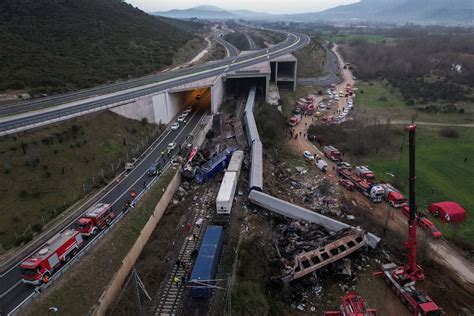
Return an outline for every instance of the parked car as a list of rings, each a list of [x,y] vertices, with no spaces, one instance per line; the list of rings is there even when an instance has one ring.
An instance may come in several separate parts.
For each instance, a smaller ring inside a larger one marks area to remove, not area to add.
[[[306,159],[310,160],[314,160],[314,154],[312,154],[312,153],[308,151],[304,151],[304,153],[303,154]]]
[[[172,124],[171,129],[171,130],[175,130],[179,129],[179,125],[180,126],[178,122],[176,122]]]
[[[186,118],[186,115],[185,114],[181,114],[178,118],[177,121],[180,122],[184,122]]]

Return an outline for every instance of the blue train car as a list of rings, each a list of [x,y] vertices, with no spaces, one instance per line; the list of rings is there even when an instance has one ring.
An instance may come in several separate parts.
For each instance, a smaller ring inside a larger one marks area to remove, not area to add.
[[[213,177],[218,173],[225,169],[228,165],[232,155],[236,148],[226,148],[223,152],[219,153],[216,157],[206,162],[197,172],[195,178],[198,183],[202,183],[209,179]]]
[[[196,261],[194,265],[189,283],[191,287],[191,295],[193,299],[202,299],[206,300],[210,298],[212,291],[212,286],[208,286],[215,284],[209,281],[215,279],[216,274],[219,261],[222,250],[223,240],[223,227],[219,226],[208,226],[204,235]]]

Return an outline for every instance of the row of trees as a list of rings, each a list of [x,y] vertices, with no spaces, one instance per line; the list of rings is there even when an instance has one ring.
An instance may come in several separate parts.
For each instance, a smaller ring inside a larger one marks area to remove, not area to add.
[[[391,84],[398,88],[407,101],[415,99],[422,102],[439,100],[456,101],[467,99],[474,80],[474,59],[470,55],[474,50],[474,38],[469,34],[420,34],[403,39],[393,44],[388,44],[371,43],[367,41],[357,40],[350,42],[349,49],[344,50],[345,58],[354,65],[356,74],[361,79],[367,80],[387,78]]]

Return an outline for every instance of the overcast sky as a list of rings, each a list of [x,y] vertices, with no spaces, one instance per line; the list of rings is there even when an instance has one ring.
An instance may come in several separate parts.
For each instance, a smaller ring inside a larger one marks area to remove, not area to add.
[[[271,13],[291,13],[314,12],[323,10],[331,7],[358,2],[358,0],[271,0],[189,0],[125,0],[146,12],[165,11],[173,9],[185,9],[199,5],[212,5],[220,7],[224,9],[246,9],[256,11]]]

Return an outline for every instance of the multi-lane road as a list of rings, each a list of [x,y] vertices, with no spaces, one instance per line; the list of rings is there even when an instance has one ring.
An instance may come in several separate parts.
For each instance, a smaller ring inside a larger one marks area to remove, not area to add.
[[[61,117],[100,109],[107,105],[168,89],[175,86],[218,75],[267,60],[296,50],[304,46],[310,41],[306,35],[296,34],[288,34],[287,40],[266,50],[259,51],[245,56],[233,56],[212,64],[194,67],[180,71],[153,76],[58,96],[24,102],[6,108],[0,114],[0,133],[29,125],[35,122],[50,120],[52,116]],[[179,145],[184,143],[189,134],[196,129],[209,107],[203,107],[202,103],[210,104],[210,95],[203,96],[189,116],[186,124],[176,131],[167,130],[152,146],[148,152],[135,168],[119,183],[114,185],[99,201],[112,204],[115,211],[119,213],[128,198],[132,187],[140,191],[143,187],[143,181],[151,181],[146,172],[149,166],[156,161],[169,162],[167,158],[161,156],[169,142],[175,142]],[[18,266],[23,259],[11,265],[10,269],[0,275],[0,312],[7,314],[15,310],[26,299],[33,295],[35,291],[34,287],[23,284],[20,279]],[[69,228],[74,223],[69,223]]]
[[[161,155],[169,143],[174,142],[178,145],[174,152],[175,154],[179,150],[179,146],[186,142],[188,135],[193,134],[196,129],[199,128],[199,123],[209,109],[209,104],[210,96],[203,95],[202,99],[195,104],[192,111],[189,115],[185,124],[175,131],[168,129],[160,137],[158,141],[153,144],[147,154],[141,159],[136,167],[125,177],[111,188],[98,202],[107,203],[111,204],[114,211],[118,215],[122,210],[127,201],[130,200],[130,193],[133,188],[138,192],[144,189],[145,182],[148,185],[153,178],[146,174],[148,167],[155,162],[159,162],[162,169],[168,163],[172,157],[165,157]],[[34,293],[34,286],[21,283],[19,272],[19,262],[0,276],[0,310],[7,314],[13,310],[24,300]],[[93,238],[85,239],[86,244],[92,242]],[[72,228],[74,223],[70,223],[68,227]]]
[[[220,75],[292,52],[306,45],[310,39],[306,35],[290,33],[285,41],[268,49],[256,51],[250,54],[233,58],[227,58],[221,61],[163,74],[95,88],[74,93],[45,98],[21,103],[7,107],[0,114],[0,136],[39,126],[45,122],[52,122],[100,110],[147,95],[159,92],[177,86],[190,83],[199,80]]]

